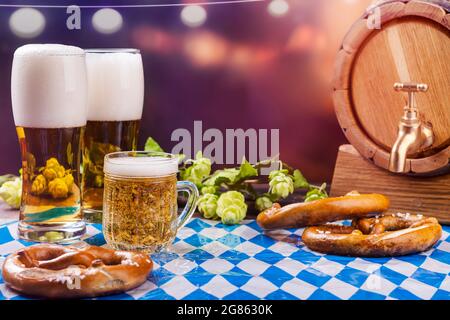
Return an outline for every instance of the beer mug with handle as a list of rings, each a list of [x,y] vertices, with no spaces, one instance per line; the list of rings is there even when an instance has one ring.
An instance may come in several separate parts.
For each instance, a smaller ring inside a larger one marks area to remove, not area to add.
[[[167,248],[175,238],[177,232],[190,218],[195,211],[198,198],[198,189],[191,181],[177,181],[178,163],[178,157],[171,154],[155,152],[132,151],[108,154],[105,158],[104,170],[105,174],[105,187],[103,213],[103,230],[105,238],[109,245],[116,249],[149,252],[157,252]],[[177,192],[185,192],[189,194],[184,210],[178,216],[177,207]]]

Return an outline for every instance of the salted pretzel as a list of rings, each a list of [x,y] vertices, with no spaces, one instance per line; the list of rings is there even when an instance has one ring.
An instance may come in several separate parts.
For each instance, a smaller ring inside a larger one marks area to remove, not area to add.
[[[146,254],[114,250],[88,245],[81,248],[47,244],[42,244],[21,249],[7,257],[3,265],[2,274],[5,283],[12,288],[26,295],[47,298],[71,298],[92,297],[122,292],[136,287],[144,283],[152,267],[152,261]]]
[[[378,217],[355,219],[351,226],[331,225],[333,224],[309,227],[304,230],[302,237],[303,242],[309,249],[323,253],[350,256],[380,257],[405,255],[425,251],[432,247],[440,238],[442,233],[442,229],[436,218],[419,215],[398,213],[385,215]]]
[[[257,221],[258,225],[265,229],[290,228],[299,228],[309,226],[319,225],[324,223],[361,217],[365,217],[378,214],[386,210],[389,206],[389,202],[388,198],[380,194],[360,194],[355,191],[353,191],[344,196],[332,198],[327,198],[305,203],[295,203],[282,207],[277,202],[270,208],[260,213],[257,217]]]

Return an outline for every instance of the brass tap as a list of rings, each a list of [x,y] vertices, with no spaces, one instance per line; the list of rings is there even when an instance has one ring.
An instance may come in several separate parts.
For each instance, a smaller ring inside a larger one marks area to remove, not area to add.
[[[408,102],[404,109],[404,113],[399,123],[398,136],[392,148],[389,163],[389,171],[397,173],[402,173],[406,171],[406,162],[408,155],[426,149],[432,145],[434,141],[434,135],[430,124],[424,123],[420,120],[418,108],[417,108],[414,94],[417,92],[426,92],[428,88],[427,84],[409,83],[395,83],[393,88],[397,91],[408,92]]]

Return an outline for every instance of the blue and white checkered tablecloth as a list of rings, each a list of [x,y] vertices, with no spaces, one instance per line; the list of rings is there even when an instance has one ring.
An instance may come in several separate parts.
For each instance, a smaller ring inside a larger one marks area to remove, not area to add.
[[[238,300],[253,299],[450,299],[450,227],[444,227],[443,236],[433,249],[420,254],[393,258],[353,258],[319,254],[311,251],[302,244],[301,239],[302,230],[282,230],[264,234],[253,220],[245,220],[242,225],[226,226],[214,221],[194,218],[178,234],[170,252],[153,256],[155,267],[147,281],[140,287],[122,294],[104,297],[98,299],[234,299]],[[17,223],[0,226],[0,266],[8,254],[31,243],[16,238]],[[94,245],[106,245],[99,225],[89,225],[84,241]],[[7,287],[0,275],[0,299],[25,299]]]

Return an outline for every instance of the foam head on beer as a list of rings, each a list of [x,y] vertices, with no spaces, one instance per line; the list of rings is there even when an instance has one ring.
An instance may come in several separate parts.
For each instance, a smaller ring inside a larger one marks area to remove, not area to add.
[[[138,50],[132,49],[92,49],[86,51],[86,59],[89,91],[88,94],[88,121],[125,121],[140,120],[142,115],[144,92],[144,80],[142,60],[141,56]]]
[[[131,156],[117,157],[110,157],[115,154],[111,154],[105,161],[104,166],[104,172],[111,175],[125,177],[143,177],[147,178],[167,176],[178,172],[178,162],[177,158],[173,157],[170,158],[157,156],[151,157],[135,157]]]
[[[84,50],[77,47],[58,44],[28,44],[17,49],[14,54],[11,81],[11,89],[13,113],[16,126],[32,128],[64,128],[85,126],[87,118],[87,82],[85,58]]]

